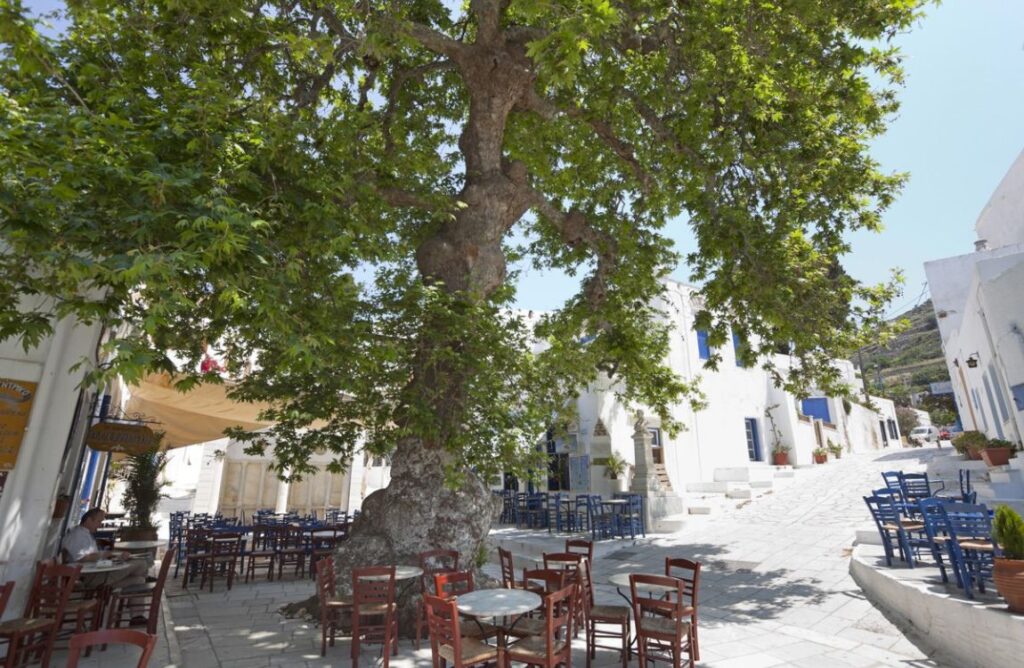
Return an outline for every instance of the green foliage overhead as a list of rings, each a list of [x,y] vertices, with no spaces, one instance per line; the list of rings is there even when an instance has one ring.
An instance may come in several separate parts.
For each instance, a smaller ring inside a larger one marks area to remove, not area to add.
[[[1024,560],[1024,519],[1013,509],[1005,505],[1001,505],[996,508],[993,524],[993,537],[1001,549],[1003,558],[1018,560]]]
[[[860,326],[877,332],[880,309],[895,287],[861,285],[841,268],[851,231],[877,229],[903,178],[881,172],[866,148],[896,110],[901,61],[890,40],[915,21],[918,0],[819,0],[812,2],[629,0],[474,0],[453,11],[439,1],[74,0],[59,38],[46,37],[18,0],[0,0],[0,338],[17,337],[28,347],[52,331],[55,316],[101,321],[119,333],[102,351],[110,363],[90,373],[93,383],[119,374],[132,381],[153,370],[175,374],[182,389],[220,378],[196,371],[208,344],[226,361],[236,399],[269,402],[279,470],[297,475],[310,470],[309,453],[326,449],[340,469],[359,443],[378,454],[410,440],[449,451],[451,471],[522,472],[536,464],[535,441],[576,393],[603,374],[613,376],[624,399],[646,404],[670,431],[679,426],[669,412],[696,391],[663,366],[671,335],[650,305],[677,261],[665,231],[688,224],[700,249],[686,259],[704,298],[697,320],[715,349],[740,336],[745,363],[762,363],[792,390],[838,381],[831,359],[863,343]],[[524,263],[580,276],[580,293],[532,328],[512,313],[516,267]],[[790,370],[777,369],[765,352],[791,350]],[[259,449],[264,436],[236,433]]]

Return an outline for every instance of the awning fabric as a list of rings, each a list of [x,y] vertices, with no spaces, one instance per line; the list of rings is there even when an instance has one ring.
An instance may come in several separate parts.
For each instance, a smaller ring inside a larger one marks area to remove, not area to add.
[[[126,406],[126,414],[139,414],[158,423],[150,425],[154,430],[165,432],[163,444],[170,449],[224,438],[224,429],[236,426],[252,430],[267,428],[273,423],[257,421],[258,414],[268,406],[262,403],[242,403],[233,401],[226,396],[229,385],[203,384],[186,393],[180,392],[173,387],[170,376],[166,374],[150,374],[139,385],[126,388],[130,396]]]

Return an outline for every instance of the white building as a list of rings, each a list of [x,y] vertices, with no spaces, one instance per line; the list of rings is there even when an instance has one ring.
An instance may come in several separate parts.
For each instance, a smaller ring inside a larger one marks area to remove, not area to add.
[[[687,428],[673,438],[664,432],[651,410],[644,410],[649,444],[634,445],[635,414],[618,399],[608,381],[594,383],[578,400],[579,423],[575,434],[548,444],[553,463],[549,489],[607,494],[616,490],[617,483],[605,477],[602,462],[613,450],[635,466],[642,447],[649,447],[661,491],[667,494],[701,490],[707,483],[754,479],[758,469],[766,472],[776,440],[790,447],[789,463],[799,466],[812,464],[812,449],[833,442],[849,452],[876,449],[901,442],[892,401],[872,396],[871,407],[818,393],[801,400],[776,387],[766,371],[758,367],[740,367],[733,346],[720,351],[722,360],[716,372],[702,367],[709,354],[705,334],[694,329],[696,289],[673,281],[666,281],[667,289],[657,306],[673,330],[668,363],[684,380],[700,378],[700,388],[706,397],[706,408],[695,412],[686,402],[675,407],[673,416]],[[851,363],[837,361],[855,395],[861,386]],[[789,363],[789,356],[775,355],[775,363],[784,370]]]
[[[978,238],[974,252],[924,263],[954,394],[964,429],[984,432],[987,436],[1021,443],[1024,430],[1024,155],[1022,151],[980,214],[975,227]]]
[[[80,390],[80,384],[86,369],[69,370],[81,360],[94,360],[100,333],[100,325],[82,325],[70,317],[55,323],[54,333],[26,352],[14,339],[0,340],[0,582],[13,581],[17,584],[5,612],[6,619],[19,615],[29,592],[37,560],[54,557],[67,515],[73,515],[78,502],[57,504],[59,494],[74,496],[79,485],[78,473],[82,470],[83,441],[95,406],[95,392]],[[95,461],[91,461],[89,470],[95,472]]]

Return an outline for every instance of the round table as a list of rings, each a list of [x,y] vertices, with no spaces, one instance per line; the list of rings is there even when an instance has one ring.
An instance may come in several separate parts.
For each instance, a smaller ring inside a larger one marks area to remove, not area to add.
[[[644,583],[638,583],[636,587],[637,591],[656,593],[664,593],[670,591],[674,591],[674,588],[659,585]],[[609,577],[609,582],[619,588],[623,588],[630,589],[630,573],[618,573]],[[658,577],[667,577],[662,574],[642,574],[645,575],[652,575]]]
[[[150,541],[124,541],[115,543],[114,549],[128,551],[139,551],[155,549],[163,546],[166,542],[159,540],[154,540]]]
[[[476,617],[490,618],[495,617],[507,617],[520,615],[535,609],[541,605],[542,601],[541,596],[533,592],[515,589],[483,589],[458,595],[456,599],[457,609],[464,614]]]
[[[100,573],[109,573],[127,569],[129,565],[123,562],[113,562],[109,564],[100,564],[97,562],[88,562],[83,564],[82,563],[81,575],[84,575]]]

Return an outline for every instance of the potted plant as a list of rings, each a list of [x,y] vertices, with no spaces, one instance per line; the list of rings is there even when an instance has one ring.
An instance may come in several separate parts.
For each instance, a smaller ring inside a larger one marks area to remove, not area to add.
[[[613,451],[605,462],[605,473],[607,477],[613,480],[619,481],[617,487],[620,492],[625,490],[626,476],[625,476],[628,463],[617,453]]]
[[[1007,465],[1014,452],[1015,447],[1013,443],[1009,441],[1001,439],[990,439],[981,451],[981,457],[989,467],[1000,466]]]
[[[984,433],[977,431],[963,431],[952,440],[952,445],[957,451],[968,459],[977,460],[981,460],[981,452],[987,444],[988,440]]]
[[[1008,506],[1002,505],[996,509],[993,526],[993,538],[1001,549],[1002,555],[994,558],[993,580],[997,590],[1007,602],[1011,612],[1024,613],[1024,521],[1018,513]]]
[[[160,481],[161,474],[167,463],[167,454],[154,448],[147,452],[131,455],[120,461],[114,474],[115,479],[122,481],[125,486],[122,504],[129,516],[129,526],[121,530],[121,540],[157,540],[157,529],[151,518],[162,496],[161,489],[166,483]]]
[[[822,447],[817,447],[812,451],[813,459],[816,464],[823,464],[827,462],[828,450]]]
[[[841,458],[843,450],[841,445],[835,443],[830,440],[828,440],[826,447],[828,451],[833,457],[837,459]]]
[[[773,464],[777,466],[785,466],[789,464],[789,460],[788,455],[791,447],[781,442],[776,442],[773,447],[772,454]]]

